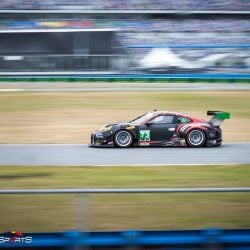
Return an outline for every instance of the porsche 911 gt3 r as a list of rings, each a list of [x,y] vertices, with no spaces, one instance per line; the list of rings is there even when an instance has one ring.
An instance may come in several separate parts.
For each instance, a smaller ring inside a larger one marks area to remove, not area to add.
[[[215,146],[220,146],[222,142],[222,132],[220,126],[224,119],[230,119],[230,113],[221,111],[207,111],[207,115],[211,115],[213,118],[208,121],[180,113],[165,111],[154,111],[142,115],[128,122],[122,123],[116,123],[108,124],[91,134],[91,142],[90,146],[103,147],[119,147],[124,148],[132,146],[185,146],[192,147]]]

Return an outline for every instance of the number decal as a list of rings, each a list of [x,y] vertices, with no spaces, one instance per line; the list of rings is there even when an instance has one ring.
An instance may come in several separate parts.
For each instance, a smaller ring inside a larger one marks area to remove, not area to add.
[[[139,133],[139,138],[140,142],[149,142],[150,140],[150,130],[140,130]]]

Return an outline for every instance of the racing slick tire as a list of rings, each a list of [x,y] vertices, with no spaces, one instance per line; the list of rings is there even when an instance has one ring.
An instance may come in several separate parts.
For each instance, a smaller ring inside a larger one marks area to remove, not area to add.
[[[131,146],[133,142],[133,137],[131,133],[125,130],[121,130],[117,132],[114,137],[114,143],[117,147],[126,148]]]
[[[204,146],[205,142],[206,142],[206,138],[205,134],[202,130],[198,129],[193,129],[189,132],[188,133],[186,137],[186,142],[189,147],[200,147]]]

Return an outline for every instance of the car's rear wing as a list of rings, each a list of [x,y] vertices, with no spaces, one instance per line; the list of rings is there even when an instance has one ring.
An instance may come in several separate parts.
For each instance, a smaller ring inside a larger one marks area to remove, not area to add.
[[[220,126],[225,119],[230,119],[230,114],[229,112],[219,111],[207,111],[207,115],[212,116],[213,116],[209,122],[215,126]]]

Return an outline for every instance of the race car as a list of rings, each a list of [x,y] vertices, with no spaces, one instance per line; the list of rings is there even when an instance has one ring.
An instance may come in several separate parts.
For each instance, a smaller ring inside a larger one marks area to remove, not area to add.
[[[89,146],[96,147],[114,147],[127,148],[133,146],[184,146],[189,147],[220,146],[222,142],[222,132],[220,126],[225,119],[230,119],[230,113],[222,111],[207,111],[207,115],[211,115],[213,117],[208,121],[184,114],[175,112],[154,110],[154,111],[144,114],[128,122],[116,123],[107,124],[100,129],[91,134],[91,142]]]

